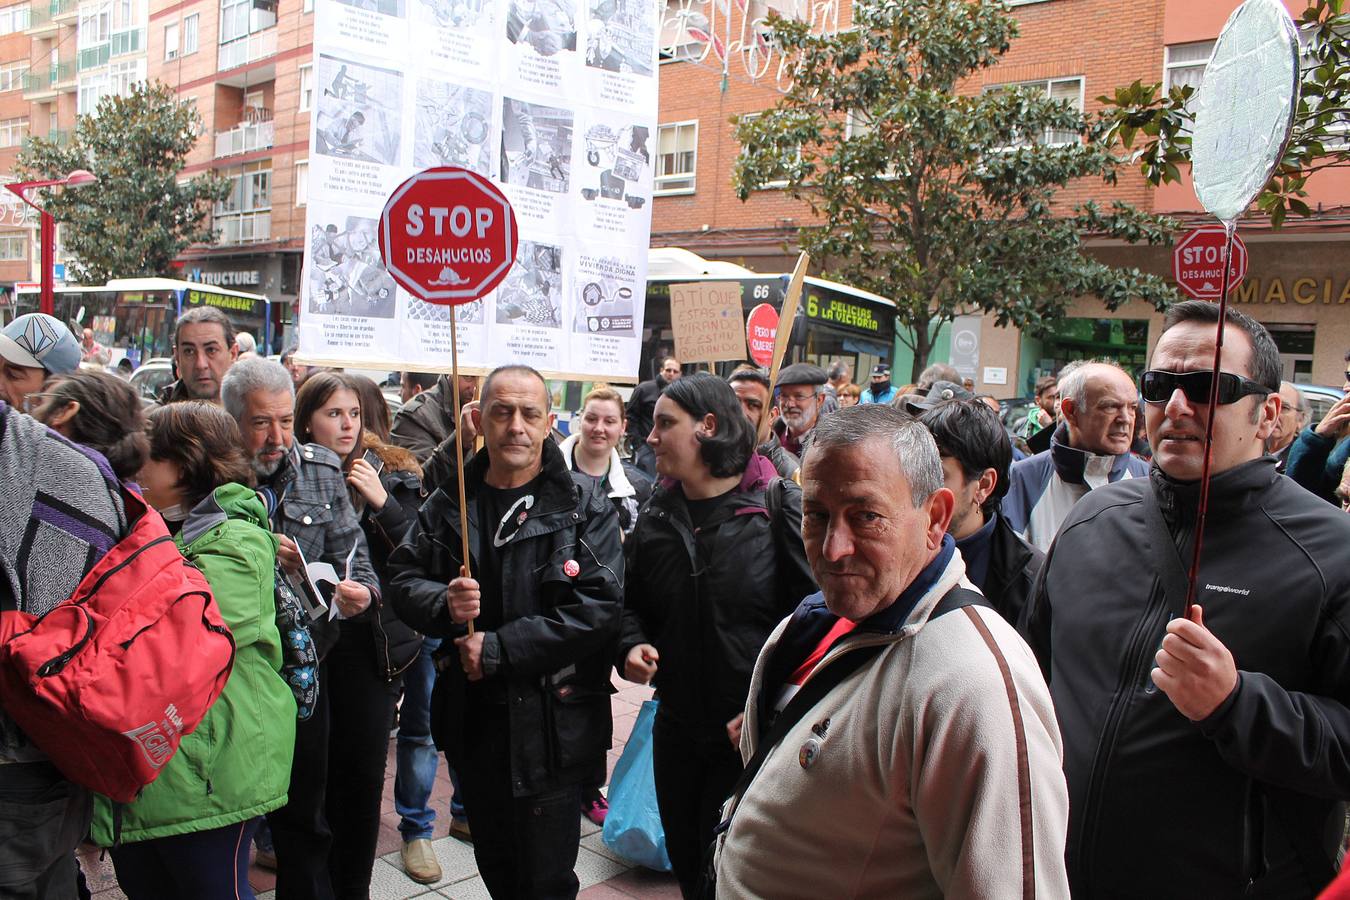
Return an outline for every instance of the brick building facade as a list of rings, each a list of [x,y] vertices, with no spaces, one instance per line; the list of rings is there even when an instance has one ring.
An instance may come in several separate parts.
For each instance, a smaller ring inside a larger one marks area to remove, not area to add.
[[[760,191],[742,204],[731,189],[731,169],[739,150],[731,119],[766,108],[776,102],[776,60],[764,77],[752,81],[747,70],[759,62],[735,47],[753,43],[753,29],[738,43],[743,20],[733,11],[727,78],[714,51],[688,37],[678,25],[709,16],[708,30],[720,35],[714,3],[669,0],[663,33],[668,51],[661,67],[660,130],[652,246],[683,247],[709,258],[739,263],[759,272],[784,272],[795,255],[795,228],[809,220],[810,210],[776,190]],[[1021,33],[1000,63],[963,88],[975,92],[996,85],[1041,84],[1053,97],[1075,100],[1090,114],[1101,108],[1096,98],[1135,81],[1198,84],[1213,43],[1238,0],[1026,0],[1011,3]],[[1271,328],[1284,354],[1288,378],[1340,385],[1343,355],[1350,337],[1350,289],[1350,264],[1339,251],[1349,239],[1350,174],[1334,170],[1315,175],[1308,184],[1318,215],[1272,232],[1263,218],[1251,217],[1240,226],[1251,255],[1250,279],[1234,299]],[[966,362],[980,389],[1003,398],[1026,394],[1035,378],[1079,357],[1110,356],[1135,369],[1141,366],[1159,331],[1162,316],[1137,301],[1109,314],[1094,297],[1073,301],[1067,322],[1043,339],[993,325],[991,316],[964,321]],[[1135,170],[1124,170],[1116,187],[1085,180],[1060,193],[1059,203],[1124,201],[1150,211],[1175,215],[1188,226],[1206,221],[1189,183],[1151,188]],[[1094,241],[1089,250],[1107,261],[1170,276],[1170,251]],[[789,0],[770,0],[780,11],[830,20],[829,7],[791,8]],[[897,339],[893,363],[898,381],[910,370],[909,350]],[[943,361],[951,356],[950,329],[944,329],[931,360]],[[848,8],[838,10],[839,27],[847,27]],[[1304,5],[1300,0],[1285,0],[1296,15]],[[752,18],[763,7],[749,6]]]

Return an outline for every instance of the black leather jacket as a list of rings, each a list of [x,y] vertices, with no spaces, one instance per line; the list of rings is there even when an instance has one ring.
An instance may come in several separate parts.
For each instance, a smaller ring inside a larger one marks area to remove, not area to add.
[[[620,667],[632,646],[651,642],[660,654],[655,682],[661,697],[661,715],[693,729],[696,738],[725,741],[725,723],[744,709],[754,662],[773,628],[817,589],[801,541],[801,490],[792,482],[782,481],[782,519],[777,528],[770,525],[766,494],[776,475],[771,462],[756,453],[741,482],[696,530],[692,525],[680,484],[665,479],[639,514],[637,526],[624,545],[628,564],[623,629],[617,660]]]
[[[1179,615],[1193,540],[1197,485],[1173,482],[1154,467],[1149,478],[1128,479],[1093,490],[1072,509],[1049,553],[1022,627],[1048,678],[1064,742],[1064,764],[1070,798],[1067,858],[1074,897],[1155,898],[1314,896],[1332,875],[1350,789],[1350,518],[1275,472],[1273,457],[1267,457],[1223,471],[1212,479],[1197,594],[1205,625],[1232,652],[1239,674],[1236,689],[1207,719],[1192,723],[1151,683],[1150,672],[1169,619]],[[1166,554],[1178,555],[1180,589],[1163,589]],[[1144,509],[1145,491],[1157,496],[1164,523],[1149,528]]]
[[[570,473],[558,447],[548,439],[543,444],[543,469],[537,500],[512,540],[501,548],[503,626],[484,635],[483,664],[485,679],[503,679],[508,707],[513,795],[528,796],[585,780],[592,775],[595,762],[611,746],[610,666],[620,623],[624,567],[617,516],[609,499],[594,491],[589,477]],[[451,622],[446,601],[448,583],[458,575],[461,553],[458,504],[453,476],[445,488],[436,490],[420,510],[417,524],[389,561],[390,588],[398,615],[423,634],[450,639],[466,635],[466,627]],[[463,754],[462,735],[475,724],[467,720],[466,678],[454,657],[441,672],[432,701],[433,735],[452,763]],[[479,535],[477,501],[489,461],[487,451],[476,454],[465,466],[471,564],[477,571],[477,546],[489,536]]]

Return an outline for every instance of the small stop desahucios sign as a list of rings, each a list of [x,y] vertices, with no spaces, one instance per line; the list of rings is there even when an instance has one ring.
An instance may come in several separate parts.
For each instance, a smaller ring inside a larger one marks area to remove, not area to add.
[[[479,299],[496,287],[509,271],[515,258],[519,233],[511,205],[503,193],[487,179],[474,172],[456,167],[440,167],[425,170],[404,181],[390,196],[381,215],[378,237],[381,255],[389,272],[398,284],[420,299],[436,304],[457,305]]]
[[[1221,294],[1226,233],[1222,225],[1205,225],[1190,231],[1178,241],[1173,254],[1173,276],[1179,287],[1193,298],[1218,302]],[[1244,279],[1248,269],[1248,254],[1244,242],[1234,235],[1229,290],[1237,287]]]
[[[751,359],[761,366],[770,366],[772,361],[779,319],[779,314],[770,304],[762,303],[753,308],[747,317],[746,324],[747,342]]]

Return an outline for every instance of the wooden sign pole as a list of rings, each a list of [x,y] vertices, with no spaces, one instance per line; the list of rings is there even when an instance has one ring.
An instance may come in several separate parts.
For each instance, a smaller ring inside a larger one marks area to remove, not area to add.
[[[801,251],[788,286],[780,313],[769,376],[771,404],[775,383],[788,347],[794,322],[804,285],[804,280],[810,261],[809,254]],[[763,444],[768,438],[771,424],[767,409],[761,417],[757,445]]]
[[[457,309],[452,307],[450,311],[450,327],[452,351],[452,388],[453,406],[459,419],[455,422],[454,436],[462,553],[461,577],[471,578],[470,559],[470,548],[468,530],[468,515],[466,505],[466,495],[462,441],[462,412],[460,398],[456,324],[457,318]],[[469,620],[467,627],[469,637],[474,634],[473,620]]]

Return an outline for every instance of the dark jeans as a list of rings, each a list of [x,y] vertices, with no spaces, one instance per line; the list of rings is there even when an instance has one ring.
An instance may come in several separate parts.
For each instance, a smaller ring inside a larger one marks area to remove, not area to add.
[[[722,806],[743,770],[740,756],[725,736],[691,734],[690,728],[677,725],[658,711],[653,728],[653,763],[656,794],[669,857],[685,898],[696,898],[704,860]]]
[[[248,881],[248,854],[251,837],[261,819],[255,819],[219,828],[122,845],[110,851],[119,886],[130,900],[173,900],[190,897],[196,900],[253,900],[254,895]]]
[[[328,863],[334,894],[340,900],[367,900],[379,833],[381,801],[385,780],[390,731],[400,689],[399,678],[389,683],[378,669],[370,624],[344,622],[341,638],[326,660],[330,693],[330,734],[326,813],[333,837]]]
[[[577,784],[529,797],[512,797],[511,746],[506,707],[476,707],[466,728],[465,758],[459,767],[466,810],[473,835],[474,852],[479,871],[494,900],[559,900],[576,897],[580,885],[574,872],[580,836],[579,818],[580,788]]]
[[[92,815],[92,798],[88,791],[65,780],[49,762],[0,765],[0,900],[67,900],[76,896],[78,867],[74,854],[76,846],[88,830]]]
[[[376,848],[389,733],[399,682],[386,682],[377,668],[369,624],[344,622],[340,639],[319,667],[320,692],[312,718],[297,724],[296,750],[286,806],[268,815],[278,861],[277,900],[326,900],[367,897]]]

